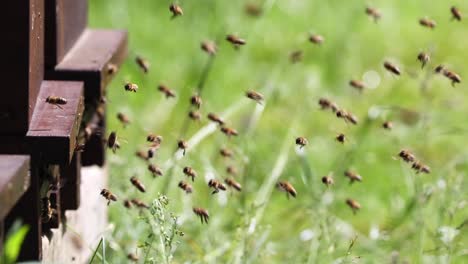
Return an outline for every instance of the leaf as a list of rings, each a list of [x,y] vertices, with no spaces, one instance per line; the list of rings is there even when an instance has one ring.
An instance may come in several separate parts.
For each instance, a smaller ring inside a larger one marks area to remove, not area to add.
[[[6,263],[15,263],[20,251],[21,247],[22,244],[25,238],[25,237],[29,230],[29,226],[25,225],[23,225],[8,237],[5,243],[4,249],[4,253],[6,261]]]

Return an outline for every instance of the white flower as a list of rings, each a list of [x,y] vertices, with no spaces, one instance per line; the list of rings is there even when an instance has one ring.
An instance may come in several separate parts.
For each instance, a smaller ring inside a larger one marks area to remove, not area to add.
[[[438,231],[441,240],[444,244],[449,245],[453,240],[459,233],[459,230],[449,226],[443,226],[438,229]]]

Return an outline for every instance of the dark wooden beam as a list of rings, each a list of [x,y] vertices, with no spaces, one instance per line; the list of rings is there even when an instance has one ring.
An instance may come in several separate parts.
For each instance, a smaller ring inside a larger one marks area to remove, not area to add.
[[[30,183],[29,166],[30,160],[29,156],[23,155],[0,155],[0,200],[1,204],[0,209],[0,220],[4,219],[20,198],[26,192],[29,187]]]
[[[66,210],[75,210],[79,208],[80,202],[81,171],[81,154],[76,152],[70,164],[68,165],[61,166],[60,171],[62,186],[60,190],[60,201],[62,213]]]

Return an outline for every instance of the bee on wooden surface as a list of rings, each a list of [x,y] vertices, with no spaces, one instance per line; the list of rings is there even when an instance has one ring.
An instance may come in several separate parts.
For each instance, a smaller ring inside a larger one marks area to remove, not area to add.
[[[214,122],[219,124],[221,126],[225,124],[224,120],[217,115],[213,113],[209,113],[207,116],[208,119]]]
[[[293,63],[297,63],[301,61],[302,61],[303,57],[303,52],[301,50],[297,50],[292,52],[291,52],[289,56],[290,62]]]
[[[108,148],[112,150],[115,153],[117,149],[121,148],[120,147],[119,143],[117,139],[117,135],[115,131],[112,131],[109,135],[109,136],[107,140],[107,144]]]
[[[335,140],[336,140],[341,143],[344,144],[346,141],[347,140],[345,135],[343,133],[339,133],[335,138]]]
[[[178,187],[185,191],[188,194],[192,193],[193,190],[192,186],[188,183],[184,181],[180,181],[178,185]]]
[[[184,167],[183,172],[185,175],[192,178],[192,182],[194,182],[194,180],[197,175],[197,173],[193,168],[189,167]]]
[[[192,111],[194,110],[190,111],[188,115],[190,119],[194,120],[195,121],[199,121],[201,119],[201,115],[200,112],[196,111]]]
[[[127,258],[131,261],[136,262],[140,259],[139,258],[136,254],[132,253],[129,253],[127,256]]]
[[[226,172],[229,174],[234,176],[238,174],[238,172],[236,168],[232,166],[227,166],[226,168]]]
[[[161,84],[158,86],[158,90],[164,94],[166,98],[175,98],[176,96],[175,92],[171,89],[166,86],[167,85]]]
[[[226,187],[222,183],[217,180],[213,179],[210,179],[208,183],[208,185],[209,187],[214,189],[212,193],[213,194],[215,194],[219,192],[220,190],[225,191],[226,189]]]
[[[191,104],[199,109],[200,108],[202,104],[202,100],[200,96],[198,95],[194,95],[190,98],[190,102]]]
[[[381,13],[378,9],[370,7],[366,7],[366,9],[365,11],[367,15],[373,18],[374,22],[378,22],[378,21],[381,17]]]
[[[56,106],[60,108],[63,108],[59,105],[64,105],[68,102],[66,98],[61,97],[57,96],[48,96],[46,99],[46,103],[48,103]]]
[[[183,155],[187,154],[186,153],[186,151],[188,147],[188,143],[187,142],[183,140],[179,140],[178,143],[178,149],[183,150]]]
[[[290,195],[294,197],[294,199],[297,195],[297,193],[295,189],[292,185],[292,184],[286,181],[279,181],[276,185],[276,186],[278,189],[279,190],[285,192],[288,199]]]
[[[140,68],[145,74],[148,73],[150,65],[148,60],[140,56],[136,56],[135,60],[137,64]]]
[[[423,52],[420,52],[417,57],[417,58],[421,63],[421,68],[424,68],[426,64],[430,61],[430,57],[427,53]]]
[[[242,188],[241,184],[236,181],[232,178],[226,178],[225,181],[226,185],[235,189],[238,191],[241,191],[242,189]]]
[[[360,175],[355,172],[348,170],[344,172],[345,177],[349,178],[350,182],[350,184],[354,183],[355,181],[362,182],[362,177]]]
[[[223,133],[229,137],[234,136],[238,136],[238,131],[232,128],[224,126],[223,125],[220,129],[222,133]]]
[[[209,214],[207,210],[206,209],[194,207],[193,210],[194,213],[198,216],[199,216],[202,223],[203,225],[204,221],[207,225],[208,224],[209,216]]]
[[[309,41],[313,43],[314,44],[321,45],[324,41],[324,37],[320,35],[314,34],[313,34],[309,37]]]
[[[396,75],[400,75],[401,73],[400,69],[395,65],[388,61],[385,61],[384,64],[384,68],[391,73]]]
[[[149,159],[149,158],[146,152],[144,151],[138,150],[140,151],[136,151],[135,154],[138,157],[146,161]]]
[[[458,8],[457,8],[454,6],[452,6],[450,10],[452,15],[452,19],[454,19],[458,21],[461,21],[462,19],[462,15]]]
[[[301,149],[308,144],[308,140],[304,137],[297,137],[295,141],[295,144],[301,147],[299,148]]]
[[[118,71],[118,67],[114,64],[110,63],[107,66],[107,72],[109,75],[113,75],[114,74]]]
[[[261,15],[263,11],[261,5],[252,3],[247,3],[244,8],[245,13],[251,16],[256,17],[260,16]]]
[[[43,223],[47,223],[54,217],[56,213],[56,209],[52,208],[51,205],[49,197],[43,197],[41,200],[41,222]]]
[[[435,21],[430,19],[426,17],[425,18],[421,18],[419,21],[419,24],[424,27],[431,28],[429,29],[434,29],[436,27],[436,23]]]
[[[129,200],[127,199],[123,201],[124,206],[128,209],[131,209],[133,206],[132,202]]]
[[[390,121],[385,121],[382,125],[383,128],[387,130],[392,130],[393,126],[393,123]]]
[[[430,167],[426,165],[419,161],[414,161],[414,163],[412,165],[412,169],[413,169],[417,172],[415,173],[420,173],[420,172],[428,174],[430,173]]]
[[[124,85],[124,89],[127,91],[133,92],[137,92],[138,88],[138,85],[133,83],[128,82]]]
[[[246,92],[246,97],[255,101],[260,104],[262,104],[263,99],[264,101],[264,96],[261,94],[255,91],[251,90],[247,91]]]
[[[445,76],[452,81],[452,86],[454,87],[456,83],[461,83],[461,77],[457,74],[454,72],[447,70],[445,70],[444,73]]]
[[[147,136],[147,141],[149,142],[156,143],[160,143],[158,144],[162,143],[163,137],[159,135],[156,135],[152,133],[149,133]]]
[[[217,51],[217,47],[215,43],[211,41],[203,41],[201,44],[201,49],[210,55],[215,55]]]
[[[130,179],[130,181],[139,191],[144,192],[146,191],[145,186],[141,183],[139,179],[138,179],[134,176],[133,175]]]
[[[415,157],[413,153],[412,154],[409,150],[403,149],[399,152],[398,156],[404,161],[408,163],[415,161]]]
[[[120,112],[117,114],[117,118],[123,125],[125,128],[129,123],[130,125],[130,119],[124,114]]]
[[[157,166],[153,164],[149,164],[148,166],[148,170],[152,173],[153,177],[159,176],[163,176],[163,172],[162,169]]]
[[[131,199],[131,203],[137,207],[139,208],[143,208],[148,209],[149,207],[146,203],[138,199],[134,198],[135,199]]]
[[[171,17],[174,18],[178,16],[182,16],[183,15],[183,11],[182,9],[179,5],[172,3],[174,4],[171,4],[169,8],[170,12],[172,12],[173,16]]]
[[[108,201],[107,205],[109,205],[111,201],[117,201],[117,196],[112,193],[108,190],[106,189],[102,189],[100,194]]]
[[[234,154],[232,151],[226,148],[221,148],[219,152],[221,156],[228,158],[232,158]]]
[[[355,215],[356,213],[360,208],[361,210],[361,205],[355,200],[348,198],[347,200],[346,198],[346,203],[352,210]]]
[[[247,44],[246,43],[246,41],[238,36],[233,34],[230,34],[226,36],[226,40],[231,43],[236,47]]]
[[[334,179],[330,176],[323,176],[321,180],[323,184],[325,184],[328,188],[329,186],[334,184]]]
[[[351,80],[350,82],[349,80],[349,85],[354,88],[360,92],[361,92],[365,89],[365,85],[364,82],[363,82],[359,80]]]
[[[335,114],[339,109],[339,108],[336,103],[333,102],[328,99],[324,98],[320,98],[318,102],[322,110],[324,110],[331,109]]]

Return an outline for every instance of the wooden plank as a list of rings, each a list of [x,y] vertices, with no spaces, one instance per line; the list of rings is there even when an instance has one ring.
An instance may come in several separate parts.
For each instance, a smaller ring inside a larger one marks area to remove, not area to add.
[[[0,29],[3,41],[0,42],[0,69],[2,69],[2,95],[0,99],[0,134],[21,134],[27,131],[30,118],[31,118],[39,89],[44,74],[43,35],[44,11],[44,0],[24,0],[20,1],[2,1],[2,10],[5,10],[0,17]]]
[[[86,126],[90,128],[92,132],[91,136],[86,142],[85,149],[82,155],[82,166],[90,166],[94,165],[103,166],[105,161],[105,155],[106,147],[103,142],[103,138],[106,134],[105,123],[105,118],[101,117],[98,113],[95,113],[89,122]]]
[[[82,34],[75,44],[58,65],[56,65],[55,69],[46,71],[46,79],[55,80],[73,80],[84,81],[85,85],[85,99],[86,103],[95,103],[101,98],[105,87],[115,74],[109,73],[107,69],[109,64],[120,66],[127,54],[127,32],[119,30],[102,30],[86,29]]]
[[[84,105],[83,98],[83,82],[44,81],[41,87],[37,102],[27,136],[28,140],[31,144],[32,152],[42,153],[42,158],[44,162],[58,164],[68,164],[72,159],[75,148],[76,141],[83,112]],[[67,103],[63,105],[54,105],[46,102],[47,96],[58,96],[66,99]]]
[[[29,164],[30,160],[29,156],[23,155],[0,155],[0,220],[4,219],[9,212],[15,205],[20,198],[26,191],[29,187],[30,183],[29,168]]]
[[[81,171],[81,154],[76,152],[70,164],[61,166],[60,171],[62,186],[60,193],[60,199],[61,209],[63,213],[67,210],[75,210],[79,208],[80,202]]]

